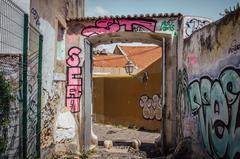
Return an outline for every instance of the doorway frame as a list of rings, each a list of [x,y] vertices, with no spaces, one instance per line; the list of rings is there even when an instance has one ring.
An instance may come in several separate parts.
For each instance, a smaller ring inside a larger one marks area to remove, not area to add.
[[[82,119],[83,119],[82,126],[83,130],[82,139],[84,139],[83,144],[83,149],[80,151],[86,152],[91,149],[91,142],[93,134],[92,127],[92,111],[93,103],[92,97],[93,89],[92,85],[93,81],[92,76],[92,48],[102,44],[109,44],[119,42],[123,43],[140,42],[144,43],[155,44],[163,48],[162,63],[162,70],[163,68],[162,75],[163,78],[162,83],[162,97],[163,95],[162,102],[163,106],[162,110],[161,131],[160,129],[161,139],[161,145],[166,145],[167,141],[166,136],[166,125],[168,124],[166,120],[168,116],[167,115],[167,107],[168,103],[167,97],[168,93],[167,88],[167,74],[172,74],[172,72],[168,70],[167,62],[170,54],[176,55],[176,50],[172,47],[173,43],[173,38],[171,34],[163,33],[141,32],[116,32],[112,33],[106,33],[89,37],[80,36],[81,41],[80,42],[80,46],[82,49],[85,58],[83,66],[84,70],[84,91]],[[161,152],[165,152],[166,148],[165,146],[161,146]],[[174,65],[176,68],[177,64]],[[175,56],[170,56],[173,57]]]

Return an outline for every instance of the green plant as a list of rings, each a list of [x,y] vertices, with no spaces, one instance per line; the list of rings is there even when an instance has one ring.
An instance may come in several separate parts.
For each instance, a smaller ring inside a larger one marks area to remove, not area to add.
[[[5,137],[0,136],[0,153],[2,153],[5,149],[5,145],[7,144],[6,141]]]
[[[124,128],[124,126],[120,124],[116,124],[115,127],[118,128]]]
[[[231,14],[236,11],[239,11],[240,10],[240,6],[238,2],[235,6],[227,8],[224,10],[224,13],[220,13],[221,16],[223,16]]]
[[[87,153],[82,154],[78,157],[80,157],[80,159],[88,159],[91,155],[95,153],[95,150],[93,149],[88,151],[87,152]]]
[[[13,95],[12,94],[12,89],[10,83],[6,80],[2,74],[0,74],[0,131],[1,129],[0,136],[0,153],[4,152],[6,147],[7,141],[6,142],[7,134],[7,128],[9,121],[9,120],[10,102],[14,100],[15,99]]]

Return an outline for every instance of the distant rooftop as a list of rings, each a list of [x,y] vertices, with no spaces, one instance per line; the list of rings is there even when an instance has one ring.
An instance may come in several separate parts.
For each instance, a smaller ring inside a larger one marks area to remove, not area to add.
[[[103,55],[94,55],[93,62],[94,60],[94,66],[97,67],[117,67],[124,68],[128,60],[128,59],[132,61],[137,68],[142,69],[144,69],[162,57],[162,48],[158,46],[121,46],[117,45],[115,50],[114,53],[115,54]],[[121,53],[116,53],[119,52]]]
[[[119,46],[129,59],[130,60],[135,64],[138,68],[143,69],[147,67],[162,57],[162,48],[158,46]]]
[[[127,61],[127,59],[122,55],[117,55],[111,54],[109,55],[94,55],[93,60],[94,61],[93,64],[95,67],[122,67],[122,68],[126,65]]]

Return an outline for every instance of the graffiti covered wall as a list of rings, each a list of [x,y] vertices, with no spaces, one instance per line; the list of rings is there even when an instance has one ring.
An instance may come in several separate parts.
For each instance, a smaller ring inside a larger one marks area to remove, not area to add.
[[[75,126],[76,124],[74,120],[72,120],[73,116],[70,111],[66,109],[65,105],[66,97],[66,76],[67,68],[66,59],[68,58],[67,54],[68,48],[65,52],[65,29],[67,28],[66,19],[74,16],[79,18],[83,15],[84,9],[83,0],[78,0],[78,7],[74,6],[77,1],[54,0],[50,1],[42,0],[29,0],[30,4],[28,11],[31,25],[38,29],[43,36],[43,56],[42,60],[43,64],[42,69],[42,97],[41,130],[41,158],[54,158],[50,155],[58,155],[68,150],[57,147],[53,149],[53,145],[60,145],[75,144],[77,148],[77,138]],[[76,101],[72,100],[76,94],[69,91],[68,97],[72,97],[66,101]],[[75,86],[69,86],[68,88],[78,87],[79,82],[76,87],[72,82],[75,78],[71,76],[69,84],[71,84]],[[69,61],[70,66],[68,65],[70,73],[74,70],[74,64]],[[76,147],[75,150],[71,145],[71,152],[76,151]],[[75,70],[79,71],[77,67]],[[68,90],[72,92],[72,89]]]
[[[156,20],[148,19],[101,19],[96,21],[94,26],[88,26],[83,29],[81,33],[83,35],[88,37],[93,35],[105,33],[116,32],[120,31],[121,27],[125,28],[121,31],[129,31],[133,32],[142,31],[142,32],[146,31],[155,32],[156,26]]]
[[[184,44],[182,67],[179,70],[178,79],[179,77],[178,92],[178,106],[182,123],[182,133],[184,137],[190,136],[201,144],[211,158],[228,158],[232,159],[240,157],[240,109],[240,52],[240,31],[239,27],[240,23],[240,11],[235,11],[230,15],[228,15],[220,20],[192,34],[190,38],[185,39]]]
[[[196,16],[183,16],[180,14],[174,15],[176,14],[165,14],[167,15],[153,16],[144,16],[124,18],[108,17],[110,18],[90,18],[82,19],[77,22],[73,20],[68,23],[70,27],[67,34],[79,34],[85,37],[88,37],[105,33],[122,32],[148,32],[165,33],[169,33],[173,36],[179,36],[179,20],[182,26],[183,23],[183,37],[185,38],[191,35],[195,31],[211,23],[213,21],[208,18]],[[181,16],[183,20],[181,22]]]
[[[176,37],[179,26],[178,28],[178,18],[181,16],[179,15],[170,16],[166,15],[168,16],[158,17],[154,18],[154,17],[143,18],[137,17],[139,18],[111,18],[103,19],[83,20],[76,24],[76,22],[70,23],[69,22],[70,25],[69,34],[73,34],[72,33],[81,35],[85,37],[88,37],[96,35],[105,33],[122,32],[150,32],[165,33],[169,33]]]

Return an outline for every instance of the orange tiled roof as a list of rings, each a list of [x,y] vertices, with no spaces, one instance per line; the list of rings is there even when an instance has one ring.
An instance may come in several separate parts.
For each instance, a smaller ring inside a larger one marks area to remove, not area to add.
[[[94,55],[93,60],[94,58],[94,66],[97,67],[125,67],[125,66],[127,62],[126,58],[122,55]]]
[[[123,50],[126,55],[138,68],[142,69],[147,67],[157,60],[162,57],[162,48],[158,46],[117,46],[120,47],[122,51]],[[94,55],[94,66],[97,67],[125,67],[127,60],[125,56],[124,55],[120,55],[112,54],[110,55]]]
[[[162,57],[162,48],[158,46],[119,46],[124,52],[127,56],[138,68],[142,69],[147,67],[157,60]]]

